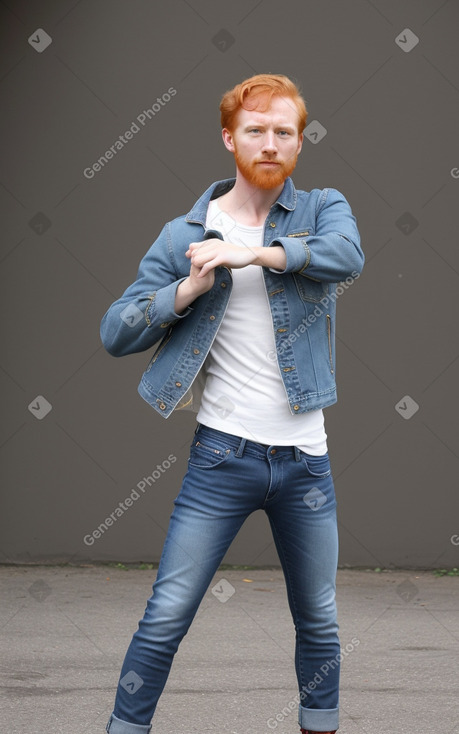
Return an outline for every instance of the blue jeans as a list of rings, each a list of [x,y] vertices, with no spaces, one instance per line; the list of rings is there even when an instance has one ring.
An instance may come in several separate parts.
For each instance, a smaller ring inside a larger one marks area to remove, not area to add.
[[[268,517],[285,578],[289,603],[296,632],[295,665],[299,688],[297,696],[300,726],[315,731],[330,731],[338,728],[338,695],[340,650],[336,617],[335,588],[338,548],[335,496],[328,455],[312,456],[292,447],[262,445],[198,424],[190,450],[189,466],[180,491],[175,501],[152,595],[126,654],[120,677],[114,710],[107,726],[109,734],[147,734],[159,698],[167,680],[175,652],[193,620],[202,599],[227,550],[246,518],[256,509],[263,509]],[[274,714],[265,711],[264,721]]]

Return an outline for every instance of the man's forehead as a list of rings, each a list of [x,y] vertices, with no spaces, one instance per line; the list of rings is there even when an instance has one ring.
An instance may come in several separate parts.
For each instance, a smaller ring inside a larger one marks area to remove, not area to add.
[[[296,125],[299,117],[298,112],[294,104],[293,100],[282,97],[273,97],[270,102],[269,106],[265,108],[266,102],[260,98],[259,103],[260,109],[256,108],[252,110],[241,108],[238,112],[239,121],[246,123],[250,121],[257,122],[262,122],[268,119],[273,119],[281,123]]]

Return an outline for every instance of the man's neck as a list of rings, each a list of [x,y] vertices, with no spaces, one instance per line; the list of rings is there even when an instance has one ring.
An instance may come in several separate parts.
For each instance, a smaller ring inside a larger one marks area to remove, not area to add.
[[[228,192],[220,197],[218,201],[220,208],[227,213],[234,219],[242,224],[250,226],[260,226],[264,223],[269,212],[274,202],[276,201],[283,189],[284,183],[274,189],[261,189],[251,184],[237,172],[235,186]]]

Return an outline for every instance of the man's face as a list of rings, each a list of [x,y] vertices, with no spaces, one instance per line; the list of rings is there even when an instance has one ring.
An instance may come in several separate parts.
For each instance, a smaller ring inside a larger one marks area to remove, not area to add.
[[[249,183],[259,188],[269,190],[280,186],[295,168],[297,158],[302,146],[303,135],[298,133],[298,114],[292,100],[282,97],[273,97],[268,109],[263,112],[240,109],[237,114],[233,131],[223,130],[223,138],[227,149],[234,153],[238,171]]]

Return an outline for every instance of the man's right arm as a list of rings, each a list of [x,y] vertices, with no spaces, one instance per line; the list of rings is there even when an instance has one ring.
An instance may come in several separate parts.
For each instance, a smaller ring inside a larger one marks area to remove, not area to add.
[[[201,295],[211,289],[214,283],[214,269],[200,276],[201,269],[190,262],[190,267],[183,265],[183,256],[174,249],[170,223],[165,225],[158,238],[141,261],[135,282],[129,286],[122,296],[112,304],[101,321],[101,339],[108,352],[114,356],[123,356],[127,354],[143,351],[150,348],[163,337],[172,324],[185,317],[191,312],[190,304]],[[181,256],[181,264],[177,265],[177,261]]]
[[[189,277],[188,273],[177,272],[168,224],[166,225],[155,242],[150,248],[140,263],[136,279],[126,290],[121,297],[112,304],[102,319],[100,331],[102,341],[108,352],[114,356],[120,356],[143,351],[150,348],[164,336],[169,326],[178,320],[186,317],[191,310],[188,304],[192,302],[191,293],[185,286],[180,292],[184,291],[186,297],[177,303],[178,311],[175,302],[178,289]]]

